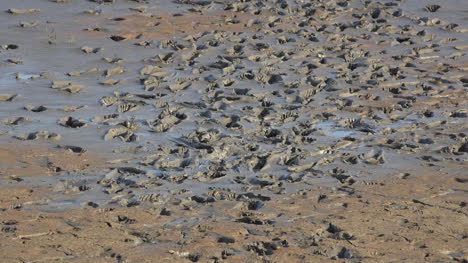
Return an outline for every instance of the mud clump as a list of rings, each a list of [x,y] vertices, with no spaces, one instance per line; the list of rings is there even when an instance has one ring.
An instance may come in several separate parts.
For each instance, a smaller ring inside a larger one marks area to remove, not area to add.
[[[76,119],[72,117],[65,117],[61,119],[60,118],[59,124],[65,127],[70,128],[81,128],[86,126],[87,125],[84,121]]]

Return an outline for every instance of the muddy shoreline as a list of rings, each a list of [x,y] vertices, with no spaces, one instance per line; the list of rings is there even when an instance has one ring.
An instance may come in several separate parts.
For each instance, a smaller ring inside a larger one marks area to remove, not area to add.
[[[449,175],[428,172],[424,175],[411,177],[403,180],[396,178],[373,184],[333,189],[328,188],[275,197],[267,201],[250,200],[244,201],[222,200],[206,203],[182,203],[176,199],[162,203],[146,204],[125,208],[117,206],[104,208],[52,209],[46,204],[51,194],[47,188],[39,187],[2,190],[0,208],[2,215],[0,244],[4,262],[137,262],[154,262],[155,256],[166,262],[381,262],[452,262],[463,262],[466,258],[464,243],[466,236],[466,175]]]
[[[466,262],[468,253],[463,245],[467,236],[466,156],[468,152],[467,95],[468,5],[452,0],[437,5],[430,1],[224,1],[24,0],[19,2],[0,0],[0,193],[0,240],[1,262],[152,262],[156,256],[167,262]]]

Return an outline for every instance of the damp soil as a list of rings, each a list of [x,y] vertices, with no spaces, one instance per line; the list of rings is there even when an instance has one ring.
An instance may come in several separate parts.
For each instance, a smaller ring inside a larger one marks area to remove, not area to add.
[[[155,257],[171,262],[465,262],[467,229],[466,158],[468,152],[467,95],[468,5],[456,0],[439,3],[432,1],[274,1],[62,0],[0,1],[0,240],[1,262],[154,262]]]

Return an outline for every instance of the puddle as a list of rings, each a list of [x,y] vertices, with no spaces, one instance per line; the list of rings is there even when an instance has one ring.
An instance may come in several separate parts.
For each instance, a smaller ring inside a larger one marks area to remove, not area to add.
[[[322,122],[315,124],[315,127],[322,130],[329,130],[338,124],[336,122],[328,121],[324,121],[326,122]]]
[[[385,128],[391,128],[396,129],[415,124],[415,121],[411,120],[401,120],[399,121],[398,121],[385,125]]]
[[[50,203],[47,205],[54,206],[68,206],[76,204],[76,202],[74,201],[60,201],[56,202]]]
[[[17,73],[16,75],[16,79],[19,80],[33,80],[41,77],[41,74],[29,73]]]
[[[354,131],[346,131],[342,130],[340,131],[335,131],[331,132],[331,134],[330,135],[334,137],[343,137],[350,136],[354,134]]]
[[[151,177],[162,177],[164,175],[161,170],[157,169],[148,169],[147,171],[146,169],[146,174]]]
[[[323,122],[321,122],[316,124],[315,127],[323,132],[328,136],[337,137],[339,138],[349,136],[355,134],[355,131],[345,130],[335,130],[333,129],[337,126],[337,122],[327,121]]]
[[[10,86],[15,85],[20,81],[35,80],[35,79],[44,78],[40,75],[42,74],[32,73],[12,73],[2,74],[0,71],[0,86],[7,88],[12,87]]]

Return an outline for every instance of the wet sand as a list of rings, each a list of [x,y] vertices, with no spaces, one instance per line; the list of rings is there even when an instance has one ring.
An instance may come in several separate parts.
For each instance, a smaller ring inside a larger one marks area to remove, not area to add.
[[[467,5],[454,0],[437,5],[429,1],[351,1],[309,2],[281,1],[249,2],[225,1],[31,1],[4,1],[0,1],[0,161],[0,262],[424,262],[466,262],[468,253],[464,245],[468,229],[466,204],[467,106]]]
[[[47,186],[26,188],[21,187],[3,190],[0,196],[0,208],[2,215],[0,239],[3,262],[246,262],[446,262],[467,260],[464,242],[468,230],[466,203],[466,175],[449,175],[428,168],[424,174],[403,180],[395,178],[378,183],[338,189],[325,188],[293,194],[283,195],[270,201],[249,200],[240,202],[233,200],[217,200],[208,204],[196,203],[181,203],[177,200],[127,208],[117,207],[70,209],[63,210],[49,210],[47,201],[53,196]]]

